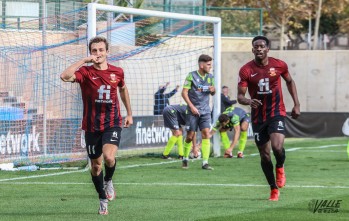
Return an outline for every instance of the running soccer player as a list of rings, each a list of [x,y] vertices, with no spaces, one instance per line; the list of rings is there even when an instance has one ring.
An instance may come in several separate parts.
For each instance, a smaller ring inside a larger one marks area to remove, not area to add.
[[[188,106],[188,112],[186,122],[187,135],[184,144],[184,157],[182,163],[182,168],[187,170],[188,166],[189,156],[193,138],[198,128],[200,129],[202,137],[201,149],[203,161],[202,164],[202,169],[209,170],[213,169],[208,163],[210,152],[210,134],[211,112],[209,104],[210,98],[209,96],[215,94],[214,80],[213,75],[209,73],[212,66],[212,58],[209,56],[204,54],[199,56],[198,63],[199,68],[197,71],[193,71],[188,74],[185,81],[182,92],[182,96]]]
[[[108,47],[109,44],[105,38],[96,36],[89,41],[89,51],[91,55],[69,66],[60,76],[64,82],[76,82],[80,84],[82,94],[83,106],[83,113],[82,128],[85,133],[86,150],[91,161],[91,176],[100,201],[99,214],[104,215],[108,215],[108,200],[114,200],[116,193],[113,186],[112,179],[115,170],[116,162],[115,158],[120,141],[122,118],[120,114],[120,107],[117,95],[117,91],[119,88],[120,95],[127,112],[124,124],[124,127],[129,127],[133,122],[129,94],[124,79],[124,74],[123,69],[107,63]],[[102,163],[104,158],[105,166],[105,176],[103,177]],[[92,63],[92,66],[81,66],[87,63]]]
[[[238,93],[238,103],[251,106],[252,126],[255,138],[255,142],[259,151],[261,159],[261,166],[270,187],[271,191],[269,200],[276,201],[279,199],[279,188],[285,186],[286,179],[284,167],[285,157],[284,143],[285,133],[285,121],[286,111],[283,99],[281,84],[281,76],[285,81],[289,92],[293,100],[294,104],[291,115],[295,120],[300,114],[300,105],[297,94],[296,85],[289,73],[287,64],[283,61],[272,57],[268,57],[269,47],[269,39],[263,36],[255,36],[252,41],[252,51],[254,55],[254,59],[242,66],[239,72]],[[270,152],[272,148],[276,161],[276,181],[274,175]],[[251,99],[245,97],[247,89]]]
[[[183,159],[183,136],[182,125],[185,125],[186,113],[187,109],[187,105],[169,105],[164,108],[163,112],[164,126],[170,129],[172,133],[172,135],[169,139],[166,146],[162,156],[163,159],[169,159],[169,155],[174,145],[177,144],[178,152],[179,156],[178,157],[179,159]]]
[[[247,132],[249,125],[250,119],[250,115],[245,112],[242,108],[231,106],[224,111],[219,117],[215,125],[210,132],[212,136],[218,129],[221,137],[221,141],[225,150],[224,158],[233,158],[233,149],[237,144],[239,139],[239,150],[237,156],[239,158],[244,158],[243,152],[245,148],[247,140]],[[234,136],[231,145],[229,139],[227,131],[234,129]]]

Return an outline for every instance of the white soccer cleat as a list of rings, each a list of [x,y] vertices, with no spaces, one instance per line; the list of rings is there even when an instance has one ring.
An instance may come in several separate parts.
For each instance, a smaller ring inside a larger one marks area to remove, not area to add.
[[[107,199],[110,201],[114,200],[116,197],[116,192],[113,185],[112,180],[108,181],[105,181],[104,184],[104,188],[106,195]]]
[[[103,215],[108,215],[108,199],[100,199],[100,205],[99,209],[98,214]]]

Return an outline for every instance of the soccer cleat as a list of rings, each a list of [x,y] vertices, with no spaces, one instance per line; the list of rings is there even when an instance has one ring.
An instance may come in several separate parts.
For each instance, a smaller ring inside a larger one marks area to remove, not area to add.
[[[161,158],[164,159],[171,159],[171,157],[167,155],[162,155]]]
[[[233,154],[231,153],[224,153],[224,158],[233,158]]]
[[[271,191],[269,200],[272,201],[278,201],[279,197],[280,194],[278,189],[272,189]]]
[[[99,209],[98,214],[103,215],[108,215],[108,199],[100,199],[100,205]]]
[[[210,166],[208,165],[210,164],[205,163],[207,164],[202,165],[202,169],[209,170],[213,170],[215,169]]]
[[[112,181],[112,180],[108,181],[104,181],[104,188],[106,195],[107,199],[110,201],[114,200],[116,196],[116,190],[115,192],[114,187]]]
[[[285,174],[284,167],[280,167],[282,168],[276,168],[276,183],[278,187],[279,188],[280,188],[284,187],[286,182],[286,178]]]
[[[188,169],[189,168],[188,164],[188,160],[184,159],[182,162],[182,169]]]
[[[238,152],[237,157],[238,158],[244,158],[244,156],[242,152]]]

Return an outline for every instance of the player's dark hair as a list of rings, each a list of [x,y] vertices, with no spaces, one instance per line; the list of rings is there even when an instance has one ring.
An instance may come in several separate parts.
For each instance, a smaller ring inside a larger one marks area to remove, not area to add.
[[[226,121],[230,120],[228,115],[224,114],[221,114],[218,119],[219,122],[222,123],[226,122]]]
[[[89,51],[91,54],[91,46],[93,43],[97,43],[104,42],[106,46],[106,49],[108,52],[109,44],[106,38],[105,38],[101,36],[97,36],[95,37],[91,39],[90,38],[89,45]]]
[[[212,57],[211,57],[208,55],[203,54],[201,55],[200,55],[198,60],[199,64],[201,62],[207,62],[212,61]]]
[[[269,47],[269,44],[270,42],[268,38],[264,36],[257,36],[253,38],[252,41],[252,45],[253,45],[255,41],[260,40],[264,40],[265,41],[267,46]]]
[[[228,88],[228,87],[224,85],[222,88],[223,89]]]

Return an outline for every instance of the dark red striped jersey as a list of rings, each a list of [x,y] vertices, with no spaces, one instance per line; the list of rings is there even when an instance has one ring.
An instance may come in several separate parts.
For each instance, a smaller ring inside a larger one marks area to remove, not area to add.
[[[268,59],[268,65],[264,66],[260,66],[256,64],[254,60],[250,61],[242,67],[239,72],[239,80],[238,87],[247,87],[251,98],[260,100],[264,104],[256,109],[251,110],[252,119],[253,123],[262,123],[273,117],[278,116],[286,116],[286,111],[283,99],[282,89],[281,84],[281,80],[280,76],[287,77],[289,74],[287,65],[284,61],[270,57]]]
[[[79,68],[75,73],[76,79],[75,81],[79,83],[81,88],[83,104],[83,112],[82,129],[89,132],[101,131],[102,133],[105,129],[117,126],[121,126],[122,122],[120,111],[120,106],[117,94],[118,87],[122,87],[125,85],[123,69],[109,64],[107,70],[98,70],[91,66],[84,66]]]

